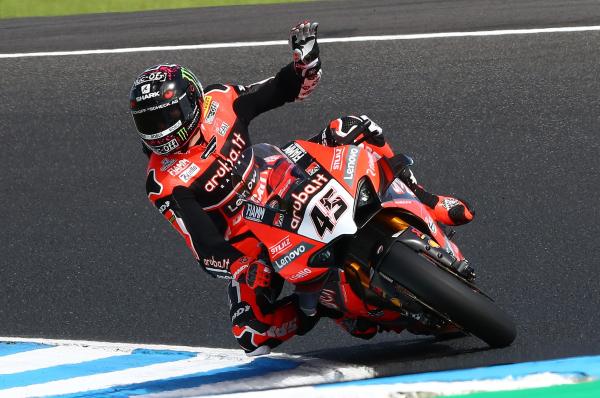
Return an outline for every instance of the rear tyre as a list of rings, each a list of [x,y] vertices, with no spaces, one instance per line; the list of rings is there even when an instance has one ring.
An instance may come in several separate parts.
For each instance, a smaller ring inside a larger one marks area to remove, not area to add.
[[[512,319],[489,299],[471,288],[449,272],[440,268],[417,252],[400,242],[395,242],[387,256],[380,265],[378,271],[388,276],[410,291],[419,299],[442,314],[446,315],[449,319],[493,347],[505,347],[511,344],[516,336],[516,329]]]

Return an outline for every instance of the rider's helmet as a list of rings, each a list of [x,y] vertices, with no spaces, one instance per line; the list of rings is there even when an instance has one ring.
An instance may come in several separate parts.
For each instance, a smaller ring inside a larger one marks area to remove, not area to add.
[[[198,127],[200,121],[203,96],[203,90],[199,81],[190,70],[178,65],[157,65],[146,70],[139,75],[134,82],[130,92],[130,109],[138,132],[145,146],[156,154],[163,155],[184,149]]]

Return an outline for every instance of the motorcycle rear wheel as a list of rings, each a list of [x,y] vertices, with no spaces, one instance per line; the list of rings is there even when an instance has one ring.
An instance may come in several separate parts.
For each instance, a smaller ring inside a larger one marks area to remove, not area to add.
[[[378,271],[389,277],[411,292],[421,301],[485,342],[492,347],[499,348],[509,346],[514,340],[516,336],[516,328],[511,318],[493,302],[482,294],[474,290],[448,271],[442,269],[424,256],[400,242],[395,242],[385,259],[380,264]]]

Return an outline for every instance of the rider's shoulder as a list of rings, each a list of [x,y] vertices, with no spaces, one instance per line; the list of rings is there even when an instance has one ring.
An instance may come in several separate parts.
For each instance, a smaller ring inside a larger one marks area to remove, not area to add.
[[[218,103],[223,104],[232,103],[239,95],[236,86],[225,84],[211,84],[205,88],[204,93],[205,100],[204,105],[205,111],[214,101],[216,105],[212,105],[216,108]]]
[[[206,86],[204,90],[204,94],[212,96],[216,95],[239,94],[238,86],[229,84],[212,84],[207,86]]]
[[[147,174],[146,185],[148,195],[152,192],[160,196],[167,194],[176,186],[181,185],[186,185],[191,182],[192,178],[198,174],[200,170],[198,166],[191,160],[187,153],[176,153],[176,154],[164,156],[153,154],[150,157],[147,168]]]

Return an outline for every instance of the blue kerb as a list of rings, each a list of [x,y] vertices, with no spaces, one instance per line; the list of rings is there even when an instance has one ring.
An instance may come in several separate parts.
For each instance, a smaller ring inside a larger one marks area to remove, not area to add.
[[[388,377],[316,386],[318,388],[336,388],[348,385],[370,385],[404,383],[429,382],[446,382],[480,380],[489,379],[502,379],[510,376],[517,377],[522,377],[532,374],[548,372],[573,375],[574,374],[596,378],[600,378],[600,356],[587,356],[548,361],[530,362],[470,369],[448,371]]]
[[[52,345],[24,342],[23,343],[19,342],[0,342],[0,357],[39,349],[43,349],[53,347]]]
[[[250,363],[246,364],[207,371],[161,380],[118,386],[109,388],[85,392],[54,396],[46,398],[83,398],[98,397],[123,398],[132,396],[176,390],[181,389],[198,387],[204,385],[227,381],[233,381],[247,378],[260,376],[275,372],[294,369],[299,366],[301,362],[290,360],[267,358],[258,358]]]
[[[0,378],[0,389],[5,389],[25,386],[97,374],[110,372],[168,362],[181,360],[196,356],[198,353],[177,351],[157,350],[137,349],[132,351],[129,355],[116,356],[84,362],[57,366],[18,373],[14,374],[4,375]]]

